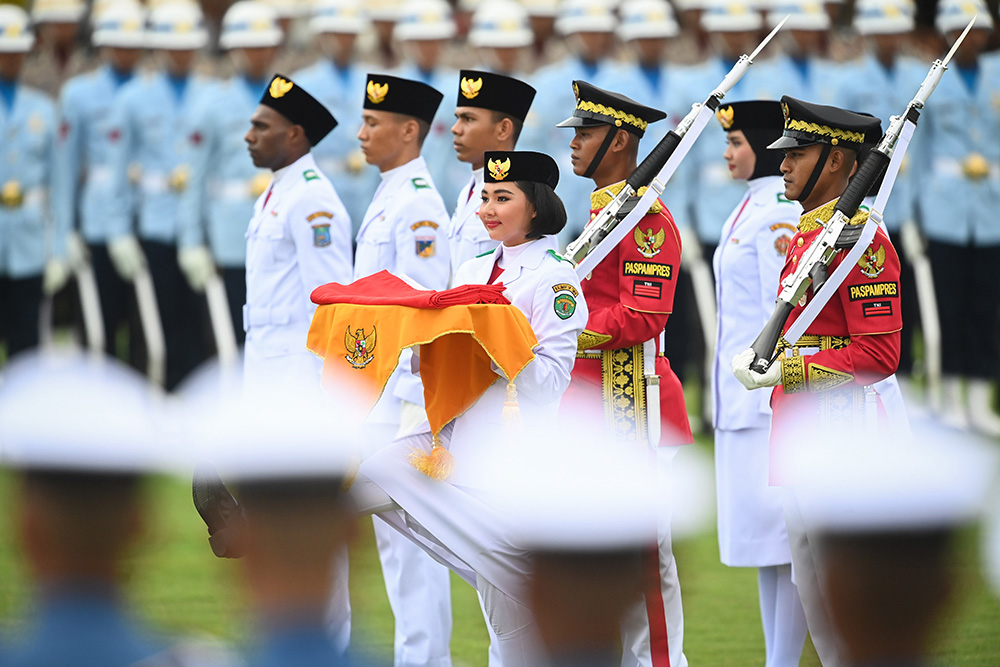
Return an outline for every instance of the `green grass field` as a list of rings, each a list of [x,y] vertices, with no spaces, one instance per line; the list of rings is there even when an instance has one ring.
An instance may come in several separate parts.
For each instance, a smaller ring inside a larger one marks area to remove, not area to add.
[[[191,503],[189,485],[181,480],[156,480],[149,489],[154,514],[144,544],[134,557],[129,592],[145,617],[153,624],[182,635],[212,635],[236,642],[244,641],[247,630],[245,602],[238,590],[238,568],[236,562],[216,559],[208,547],[205,530]],[[714,532],[707,532],[675,545],[685,609],[685,651],[692,666],[763,665],[763,642],[758,615],[755,570],[726,568],[719,563]],[[978,560],[977,532],[971,530],[963,534],[956,560],[957,593],[936,646],[941,665],[1000,666],[1000,603],[984,585]],[[383,586],[370,520],[361,521],[352,550],[351,583],[355,636],[386,655],[391,654],[392,620]],[[0,514],[0,618],[5,631],[14,633],[30,609],[30,590],[12,538],[9,511]],[[454,577],[453,589],[454,628],[452,646],[455,665],[486,666],[487,635],[472,588]],[[11,508],[13,485],[9,473],[0,475],[0,507]],[[820,664],[808,642],[801,665]]]

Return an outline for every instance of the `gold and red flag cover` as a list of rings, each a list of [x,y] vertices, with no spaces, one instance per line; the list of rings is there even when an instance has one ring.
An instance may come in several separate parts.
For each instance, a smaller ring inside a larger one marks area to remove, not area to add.
[[[467,285],[441,291],[415,289],[386,270],[347,285],[331,283],[315,289],[310,298],[318,305],[307,337],[307,348],[324,359],[323,378],[344,378],[368,394],[362,401],[370,407],[376,403],[396,367],[401,350],[420,345],[420,374],[423,382],[426,414],[435,435],[450,421],[470,408],[498,377],[491,364],[495,364],[511,382],[533,358],[538,341],[524,314],[503,296],[503,285]]]

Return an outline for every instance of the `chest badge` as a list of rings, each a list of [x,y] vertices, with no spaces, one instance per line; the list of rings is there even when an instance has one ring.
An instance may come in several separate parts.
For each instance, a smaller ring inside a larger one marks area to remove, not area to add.
[[[374,324],[371,333],[366,335],[363,328],[357,328],[353,334],[349,325],[345,333],[345,348],[347,352],[345,359],[356,369],[364,369],[374,358],[374,350],[376,346],[376,341],[377,333]]]
[[[651,258],[658,254],[665,240],[665,232],[661,227],[655,234],[651,228],[644,231],[637,227],[634,232],[634,237],[640,254],[647,258]]]
[[[884,266],[886,254],[884,245],[880,245],[877,251],[871,247],[867,248],[858,263],[861,273],[870,279],[878,277],[884,270]]]

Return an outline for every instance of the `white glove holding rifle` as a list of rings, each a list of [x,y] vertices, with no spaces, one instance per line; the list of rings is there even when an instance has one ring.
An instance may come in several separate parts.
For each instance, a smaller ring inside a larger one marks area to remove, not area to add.
[[[133,282],[140,271],[146,267],[146,259],[137,239],[133,234],[110,240],[108,246],[108,252],[111,260],[116,270],[123,279],[129,282]]]
[[[747,390],[776,386],[782,384],[781,364],[779,359],[770,365],[766,372],[762,374],[752,371],[750,367],[756,356],[753,349],[748,349],[734,356],[732,363],[733,374]]]
[[[216,272],[215,264],[209,249],[202,245],[180,248],[178,254],[178,262],[189,284],[194,291],[200,293],[204,291],[209,280]]]

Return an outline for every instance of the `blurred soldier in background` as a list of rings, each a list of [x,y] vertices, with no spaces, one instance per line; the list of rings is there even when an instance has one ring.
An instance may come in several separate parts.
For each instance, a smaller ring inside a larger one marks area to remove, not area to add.
[[[223,280],[234,332],[239,346],[244,343],[243,307],[246,302],[246,221],[251,217],[255,200],[263,194],[270,181],[270,172],[254,167],[243,140],[248,121],[269,82],[282,37],[274,9],[256,0],[239,0],[224,15],[219,47],[227,52],[237,73],[227,80],[213,84],[183,120],[187,142],[185,160],[190,166],[190,185],[181,192],[178,208],[178,260],[190,287],[197,292],[204,292],[209,279],[219,271]]]
[[[454,147],[459,161],[470,165],[474,173],[459,197],[448,230],[452,275],[465,262],[495,248],[499,244],[491,239],[479,216],[484,178],[484,152],[499,150],[510,151],[514,149],[535,93],[531,86],[517,79],[471,70],[460,71],[455,115],[456,121],[452,128]]]
[[[53,667],[85,664],[124,667],[140,664],[215,667],[231,663],[224,654],[168,642],[142,626],[126,601],[125,583],[134,563],[134,548],[148,530],[153,517],[144,497],[144,484],[153,473],[166,469],[166,444],[157,429],[156,397],[141,376],[109,359],[32,356],[10,365],[0,396],[0,447],[3,465],[16,471],[17,490],[12,523],[34,587],[33,615],[22,629],[3,664],[10,667]],[[51,419],[52,403],[60,405],[60,419]]]
[[[937,26],[952,43],[976,13],[976,23],[953,58],[950,75],[944,77],[925,108],[915,140],[916,156],[912,162],[921,166],[916,187],[920,218],[932,266],[942,333],[942,360],[945,421],[959,427],[971,426],[994,437],[1000,436],[1000,421],[993,409],[991,381],[997,377],[1000,340],[997,335],[1000,309],[1000,283],[992,271],[1000,262],[1000,226],[996,222],[996,212],[1000,206],[1000,53],[983,53],[993,27],[993,19],[981,1],[965,2],[946,0],[938,8]],[[962,400],[962,377],[967,379],[967,400]]]
[[[853,23],[864,48],[856,54],[856,58],[843,63],[838,69],[839,80],[833,103],[848,109],[862,110],[884,119],[901,113],[912,98],[926,74],[927,64],[908,56],[908,38],[914,27],[914,8],[911,0],[857,0]],[[918,287],[914,282],[914,274],[907,252],[900,252],[902,283],[906,286],[901,293],[901,309],[903,317],[899,374],[910,375],[913,364],[913,335],[917,327]],[[891,201],[884,214],[884,224],[893,239],[905,250],[907,245],[900,234],[903,225],[915,223],[914,193],[912,182],[912,156],[904,164],[895,181]],[[925,133],[922,128],[916,135],[918,143]]]
[[[407,0],[402,6],[394,32],[394,39],[399,42],[404,64],[394,73],[403,78],[419,81],[439,90],[451,90],[458,72],[445,65],[445,52],[457,32],[450,6],[443,0]],[[448,104],[438,110],[422,150],[435,187],[446,202],[455,201],[467,176],[463,166],[455,161],[450,128],[453,116]]]
[[[614,87],[613,70],[609,63],[617,21],[610,5],[603,0],[564,0],[559,7],[556,29],[564,38],[571,55],[537,71],[531,83],[538,92],[532,111],[527,118],[521,144],[524,149],[542,152],[554,157],[561,173],[569,173],[573,168],[567,135],[556,127],[555,123],[577,104],[572,88],[566,84],[575,80],[584,80],[598,86]],[[586,178],[562,178],[556,192],[565,204],[568,220],[560,238],[565,243],[579,235],[589,219],[588,195],[592,188]]]
[[[324,56],[314,64],[292,76],[336,116],[352,123],[361,116],[362,98],[357,92],[365,88],[367,66],[357,61],[357,43],[359,36],[370,28],[361,0],[319,0],[314,6],[314,13],[309,25]],[[351,125],[339,132],[330,134],[313,149],[313,156],[321,170],[344,192],[351,194],[343,200],[352,221],[352,238],[357,232],[364,217],[365,210],[379,183],[378,172],[367,166],[356,137],[355,126]]]
[[[51,295],[64,285],[69,275],[66,259],[68,228],[53,228],[48,202],[50,189],[55,183],[54,155],[56,139],[56,110],[53,101],[43,93],[21,84],[20,79],[26,56],[34,42],[27,13],[14,5],[2,5],[0,9],[0,127],[4,137],[0,167],[0,314],[0,341],[6,342],[7,357],[37,346],[40,338],[40,308],[44,290]]]
[[[528,14],[523,5],[514,0],[497,0],[493,2],[483,2],[473,14],[471,20],[471,29],[468,36],[468,45],[476,49],[479,61],[486,70],[509,76],[519,76],[530,66],[531,54],[530,47],[533,41]]]
[[[361,128],[358,134],[367,162],[377,167],[382,180],[367,211],[357,237],[354,277],[355,281],[384,270],[413,279],[425,289],[446,289],[450,278],[449,250],[447,233],[448,217],[442,197],[436,189],[421,148],[435,119],[441,115],[442,93],[421,82],[386,75],[368,74]],[[377,517],[374,526],[388,597],[395,619],[395,667],[423,666],[446,667],[451,666],[450,643],[452,624],[449,571]],[[381,447],[426,421],[422,380],[411,373],[411,353],[407,349],[368,419],[374,445]]]
[[[769,74],[776,85],[781,85],[781,93],[815,101],[820,104],[832,104],[838,87],[829,85],[831,79],[835,81],[837,66],[829,60],[830,18],[822,5],[806,0],[777,1],[766,14],[766,28],[770,30],[787,17],[787,21],[776,39],[782,50],[778,56],[768,61],[774,67]]]
[[[111,126],[112,109],[120,89],[132,79],[147,43],[146,14],[140,5],[130,0],[117,0],[94,16],[92,42],[99,51],[101,64],[97,70],[71,78],[63,87],[59,105],[60,125],[55,166],[59,174],[58,185],[52,192],[53,212],[59,228],[70,230],[85,243],[99,295],[105,352],[112,356],[118,354],[117,333],[120,324],[127,323],[130,334],[127,358],[137,368],[140,364],[138,321],[132,307],[132,290],[114,268],[108,252],[110,233],[105,207],[112,196],[112,171],[110,149],[116,139]]]
[[[66,80],[90,68],[92,59],[80,48],[83,41],[81,33],[87,6],[84,0],[36,0],[31,5],[31,18],[37,37],[37,43],[25,66],[24,80],[55,98]]]
[[[563,55],[563,49],[553,44],[555,36],[555,25],[559,4],[558,0],[521,0],[529,15],[529,22],[533,35],[533,60],[537,63],[546,63],[551,62],[557,57]],[[557,52],[558,56],[554,55],[553,51]]]
[[[158,6],[150,15],[150,46],[157,51],[159,70],[125,84],[115,102],[109,135],[112,193],[104,210],[108,220],[109,254],[122,278],[131,282],[146,266],[152,279],[166,348],[165,388],[172,391],[189,372],[209,355],[200,300],[185,278],[178,261],[177,244],[181,226],[178,214],[181,196],[191,184],[191,167],[185,162],[187,137],[184,124],[210,86],[209,80],[191,73],[195,58],[209,39],[197,4],[170,2]]]

